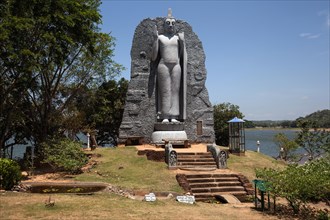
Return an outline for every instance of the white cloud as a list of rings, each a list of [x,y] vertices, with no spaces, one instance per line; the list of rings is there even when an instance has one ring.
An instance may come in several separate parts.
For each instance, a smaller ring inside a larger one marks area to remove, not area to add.
[[[323,10],[318,12],[318,16],[324,16],[326,20],[325,21],[326,26],[329,27],[330,27],[330,18],[329,11],[327,10]]]
[[[320,37],[322,35],[320,34],[305,33],[301,33],[298,35],[302,38],[309,39],[316,39]]]

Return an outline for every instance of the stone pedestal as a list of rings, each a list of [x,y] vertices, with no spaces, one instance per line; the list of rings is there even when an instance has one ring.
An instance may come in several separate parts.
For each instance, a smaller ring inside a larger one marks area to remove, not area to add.
[[[155,123],[154,127],[154,131],[151,136],[151,142],[154,144],[158,145],[162,145],[165,143],[164,140],[178,142],[182,142],[182,143],[188,139],[186,133],[184,129],[184,123]]]
[[[162,141],[165,140],[179,142],[183,142],[187,140],[187,135],[185,131],[156,131],[154,132],[153,132],[151,137],[152,141],[152,143],[156,144],[156,145],[160,144],[164,144],[166,142]]]

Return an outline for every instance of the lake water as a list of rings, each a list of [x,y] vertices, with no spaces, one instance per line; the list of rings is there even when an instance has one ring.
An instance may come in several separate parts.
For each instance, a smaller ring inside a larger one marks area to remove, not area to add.
[[[272,157],[276,157],[279,155],[279,151],[278,147],[274,142],[274,136],[279,133],[284,133],[288,138],[293,139],[296,135],[298,130],[286,129],[247,129],[245,130],[246,142],[246,150],[250,150],[255,151],[257,150],[257,142],[259,139],[260,145],[259,144],[260,153],[262,153]],[[24,154],[26,146],[18,146],[14,147],[13,152],[14,158],[17,157],[22,158]],[[86,139],[82,137],[81,140],[82,140]]]
[[[270,156],[275,157],[279,156],[279,149],[275,142],[274,141],[274,136],[279,133],[283,133],[290,139],[294,139],[296,136],[298,131],[297,130],[287,129],[247,129],[246,131],[245,129],[246,146],[246,150],[250,150],[255,151],[257,150],[257,142],[259,139],[260,145],[259,144],[260,153]]]

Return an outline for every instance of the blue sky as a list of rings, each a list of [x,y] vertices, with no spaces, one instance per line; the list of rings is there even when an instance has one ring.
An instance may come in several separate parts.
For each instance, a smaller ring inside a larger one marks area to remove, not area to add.
[[[116,38],[115,56],[114,60],[127,68],[121,75],[130,80],[130,52],[135,28],[144,18],[166,17],[168,8],[172,8],[174,17],[189,23],[202,42],[206,58],[207,79],[206,84],[212,104],[227,102],[238,105],[247,120],[293,120],[301,116],[305,116],[315,111],[330,108],[329,36],[330,24],[329,14],[330,0],[286,1],[282,0],[270,1],[149,1],[123,1],[104,0],[100,10],[103,17],[102,31],[109,33]]]

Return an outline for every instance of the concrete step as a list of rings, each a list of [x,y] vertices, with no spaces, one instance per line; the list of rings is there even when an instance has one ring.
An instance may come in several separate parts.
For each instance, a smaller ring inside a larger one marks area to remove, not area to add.
[[[197,167],[202,168],[200,167],[212,168],[216,168],[216,163],[211,153],[209,152],[178,152],[177,157],[177,166],[180,168],[190,168]]]
[[[201,188],[208,187],[206,188],[215,187],[232,186],[241,186],[241,182],[237,181],[234,181],[230,182],[212,182],[196,183],[191,183],[189,184],[191,188]]]
[[[178,152],[178,155],[213,155],[209,152]]]
[[[192,193],[210,193],[223,192],[227,192],[244,191],[245,193],[245,190],[243,186],[223,186],[219,187],[215,187],[199,188],[191,188]]]
[[[226,195],[229,194],[235,196],[238,200],[243,201],[247,201],[247,196],[249,192],[243,184],[238,174],[233,174],[229,173],[225,174],[218,173],[216,174],[210,173],[185,174],[185,178],[188,185],[188,189],[195,195],[196,201],[203,201],[212,200],[216,199],[216,196]]]
[[[178,158],[178,161],[181,162],[215,162],[213,158]]]
[[[208,152],[209,153],[183,153],[178,152],[177,154],[178,158],[213,158],[212,154]]]
[[[210,182],[208,183],[217,182],[230,182],[239,181],[238,177],[219,177],[217,178],[187,178],[190,184],[191,183],[203,183]]]
[[[200,166],[196,165],[182,165],[178,167],[182,168],[217,168],[215,164],[210,164],[212,165],[204,165]]]
[[[180,160],[190,160],[199,159],[203,160],[204,158],[204,160],[211,159],[214,161],[214,158],[211,156],[201,156],[203,157],[190,156],[186,157],[188,156],[178,156],[177,159]]]
[[[190,165],[191,166],[203,166],[212,165],[216,165],[215,162],[182,162],[178,161],[177,164],[179,166],[186,166]]]
[[[193,179],[210,178],[217,178],[221,179],[230,178],[234,177],[234,178],[238,179],[237,175],[235,174],[186,174],[186,178],[189,179]]]
[[[216,170],[218,168],[215,165],[213,166],[180,166],[179,169],[189,171],[207,172]]]

